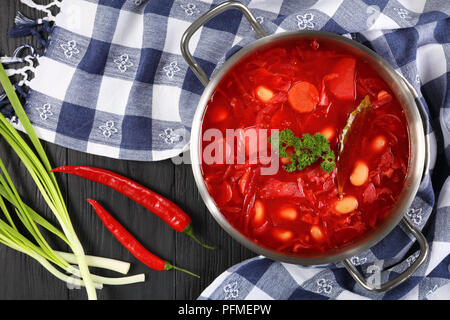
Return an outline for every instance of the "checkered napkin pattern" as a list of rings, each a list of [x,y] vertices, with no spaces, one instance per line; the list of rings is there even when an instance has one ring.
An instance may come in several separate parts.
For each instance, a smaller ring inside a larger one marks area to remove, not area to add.
[[[114,158],[147,161],[166,159],[177,155],[188,148],[192,118],[204,87],[188,67],[181,55],[180,48],[181,36],[191,23],[205,12],[222,1],[204,0],[64,0],[52,30],[50,43],[41,57],[33,79],[30,83],[30,93],[25,108],[40,138],[73,149]],[[191,38],[191,51],[209,77],[223,55],[247,34],[252,31],[249,25],[238,12],[229,12],[205,25]],[[266,5],[260,1],[255,1],[255,14]],[[277,12],[267,12],[267,19],[277,18]]]
[[[367,1],[363,0],[349,1],[320,1],[266,1],[267,7],[253,8],[254,13],[263,23],[264,29],[270,33],[288,30],[313,29],[335,32],[352,38],[373,49],[409,81],[419,94],[424,109],[426,138],[430,147],[430,166],[423,178],[418,193],[406,215],[424,233],[430,246],[430,253],[425,262],[411,278],[399,286],[385,293],[371,293],[359,286],[340,263],[311,267],[306,267],[278,262],[260,256],[240,263],[227,270],[205,289],[198,299],[404,299],[450,299],[450,181],[448,177],[450,156],[450,40],[450,3],[446,1],[409,1],[403,0]],[[400,224],[386,237],[374,247],[349,259],[371,283],[383,283],[395,277],[411,265],[419,255],[418,247],[413,236]],[[244,39],[227,54],[229,55],[253,40]],[[437,162],[440,172],[434,172],[432,181],[431,177]],[[447,176],[445,183],[436,187],[440,180],[444,181]],[[276,12],[275,20],[269,15]]]

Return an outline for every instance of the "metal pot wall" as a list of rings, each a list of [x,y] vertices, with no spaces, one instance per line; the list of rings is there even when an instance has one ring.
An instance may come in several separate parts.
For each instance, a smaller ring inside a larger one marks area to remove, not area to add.
[[[374,52],[359,43],[339,35],[321,31],[295,31],[267,35],[246,6],[239,2],[229,1],[216,6],[198,19],[187,29],[182,38],[181,45],[182,54],[193,71],[205,87],[194,116],[191,134],[191,157],[193,173],[200,193],[207,207],[220,226],[240,243],[256,253],[279,261],[302,265],[318,265],[341,262],[357,282],[367,290],[379,292],[389,290],[403,282],[414,273],[425,260],[428,253],[428,245],[425,238],[405,215],[416,194],[424,172],[428,169],[428,147],[425,137],[417,94],[409,83],[401,76],[386,62]],[[202,158],[202,124],[208,102],[216,87],[229,70],[243,59],[268,44],[274,44],[278,41],[305,39],[325,39],[347,48],[355,55],[361,57],[373,66],[390,86],[404,109],[408,125],[410,150],[408,169],[404,187],[397,201],[388,217],[376,227],[354,243],[341,249],[326,253],[320,256],[307,257],[282,253],[263,247],[248,239],[232,226],[220,212],[214,201],[208,192],[202,176],[201,162]],[[231,9],[240,10],[248,20],[259,38],[249,45],[240,50],[227,60],[210,80],[197,63],[189,51],[189,42],[193,34],[203,25],[218,14]],[[420,246],[420,254],[413,264],[406,270],[395,278],[385,283],[376,285],[369,284],[351,262],[349,258],[373,246],[381,240],[399,224],[403,223],[406,228],[417,240]]]

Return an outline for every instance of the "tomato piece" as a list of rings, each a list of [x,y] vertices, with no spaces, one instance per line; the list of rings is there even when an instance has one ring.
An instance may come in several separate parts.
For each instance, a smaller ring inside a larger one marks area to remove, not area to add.
[[[338,74],[338,77],[331,79],[327,82],[328,88],[333,95],[337,98],[343,100],[355,100],[355,76],[356,60],[353,58],[342,58],[336,62],[335,66],[332,70],[332,72]]]
[[[305,81],[301,81],[296,83],[289,89],[288,94],[288,100],[292,108],[296,111],[300,113],[308,113],[313,111],[317,105],[319,101],[319,93],[316,87],[312,84]]]

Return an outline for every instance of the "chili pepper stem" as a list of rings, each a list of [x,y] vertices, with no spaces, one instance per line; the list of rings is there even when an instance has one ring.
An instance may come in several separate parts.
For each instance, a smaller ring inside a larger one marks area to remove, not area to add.
[[[217,248],[216,246],[210,246],[203,243],[198,239],[193,230],[192,224],[191,223],[181,232],[186,234],[189,236],[202,246],[205,248],[213,250]]]
[[[181,271],[191,275],[195,277],[200,278],[200,276],[185,269],[177,267],[166,261],[165,264],[164,271],[170,270],[173,269]]]

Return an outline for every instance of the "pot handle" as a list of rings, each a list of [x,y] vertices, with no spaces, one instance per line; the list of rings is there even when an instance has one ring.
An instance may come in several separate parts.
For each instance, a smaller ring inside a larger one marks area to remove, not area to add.
[[[209,79],[205,72],[201,68],[191,54],[189,50],[189,43],[192,36],[199,28],[214,17],[227,10],[232,9],[236,9],[241,11],[247,19],[257,34],[259,38],[265,37],[267,34],[247,7],[239,1],[227,1],[215,7],[204,14],[192,23],[184,33],[181,39],[181,52],[184,58],[194,73],[204,86],[207,86]]]
[[[392,289],[402,283],[415,273],[418,268],[422,265],[428,255],[429,247],[426,239],[419,229],[415,227],[411,221],[405,216],[402,221],[409,231],[414,235],[418,242],[420,247],[420,254],[411,266],[410,266],[402,273],[395,278],[384,283],[383,284],[375,285],[368,283],[360,272],[355,267],[350,260],[346,259],[343,262],[344,266],[357,283],[367,290],[374,292],[384,292]]]

